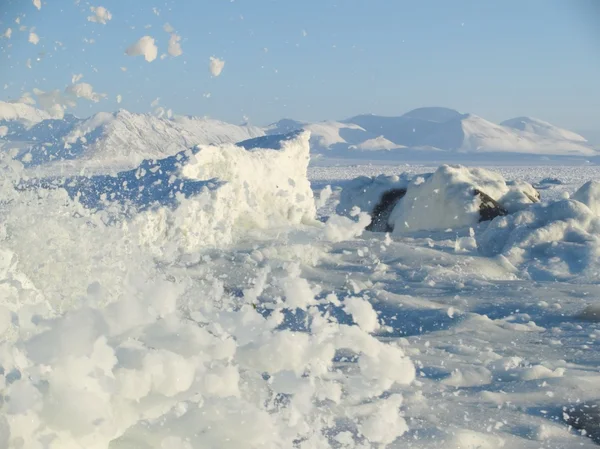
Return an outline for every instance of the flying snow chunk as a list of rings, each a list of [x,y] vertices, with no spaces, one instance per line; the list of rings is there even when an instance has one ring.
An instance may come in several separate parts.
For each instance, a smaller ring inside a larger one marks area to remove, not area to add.
[[[225,61],[215,57],[211,56],[210,59],[210,63],[209,65],[211,74],[215,77],[218,77],[221,73],[224,67],[225,63]]]
[[[93,86],[87,83],[79,83],[77,84],[72,84],[66,88],[66,93],[73,95],[79,98],[83,98],[96,103],[98,102],[106,96],[106,94],[100,94],[93,91]]]
[[[125,53],[129,56],[143,56],[147,62],[151,62],[155,60],[158,53],[158,49],[153,38],[149,36],[145,36],[140,38],[136,43],[127,48]]]
[[[3,35],[4,38],[10,39],[12,35],[12,30],[11,28],[7,28]]]
[[[33,5],[39,10],[41,10],[41,0],[33,0]]]
[[[91,22],[97,23],[105,25],[105,24],[112,19],[112,14],[106,8],[102,6],[95,7],[91,6],[90,9],[94,15],[88,16],[87,20]]]
[[[116,98],[117,103],[120,104],[122,100],[122,96],[121,95],[117,95]]]
[[[168,33],[174,33],[175,29],[168,23],[165,23],[163,26],[164,31]]]
[[[29,39],[28,41],[33,44],[36,45],[39,43],[39,37],[36,33],[32,32],[29,35]]]
[[[170,37],[168,45],[168,52],[170,56],[176,57],[182,55],[183,53],[180,42],[181,38],[180,36],[174,33]]]

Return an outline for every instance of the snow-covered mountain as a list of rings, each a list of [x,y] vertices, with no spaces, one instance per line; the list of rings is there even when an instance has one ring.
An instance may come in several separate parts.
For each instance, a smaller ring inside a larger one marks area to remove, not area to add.
[[[432,107],[415,109],[400,117],[385,117],[373,115],[356,116],[345,121],[359,125],[368,132],[376,133],[400,147],[423,148],[435,148],[441,150],[469,153],[508,152],[561,155],[593,155],[598,154],[587,144],[585,139],[577,134],[557,127],[538,119],[523,117],[506,121],[499,125],[472,114],[462,114],[452,109]]]
[[[507,120],[501,123],[501,125],[507,127],[524,131],[553,139],[562,140],[566,140],[578,142],[587,142],[587,139],[580,135],[571,131],[557,127],[547,122],[531,117],[519,117]]]
[[[161,118],[146,114],[136,114],[123,110],[113,113],[99,113],[83,120],[67,115],[61,120],[50,119],[41,115],[35,124],[29,122],[27,128],[21,120],[18,127],[12,126],[4,136],[5,146],[9,148],[18,148],[18,158],[28,165],[38,165],[48,163],[55,165],[63,165],[66,171],[70,168],[77,168],[80,162],[85,162],[86,167],[113,167],[120,170],[136,167],[145,159],[157,159],[172,155],[200,144],[215,144],[232,143],[265,135],[261,128],[250,126],[239,126],[208,118],[188,117]]]
[[[539,133],[535,132],[535,127],[528,130],[522,130],[493,123],[475,115],[465,114],[438,125],[434,132],[424,138],[422,144],[450,151],[483,153],[488,152],[512,152],[536,154],[569,155],[595,155],[597,152],[583,142],[569,139],[549,136],[549,132],[554,130],[547,128],[541,128]]]
[[[310,123],[284,119],[264,128],[246,125],[235,125],[207,118],[177,116],[170,118],[144,114],[136,114],[123,110],[113,113],[98,113],[87,119],[80,119],[68,114],[58,120],[28,104],[0,102],[0,147],[15,151],[18,158],[28,166],[51,165],[53,170],[59,169],[66,173],[79,171],[82,166],[103,171],[107,169],[124,170],[137,166],[145,159],[159,159],[201,144],[217,144],[241,142],[260,137],[280,135],[303,129],[311,132],[310,144],[312,153],[336,156],[371,157],[375,153],[398,152],[399,157],[407,152],[423,154],[435,149],[438,158],[440,153],[525,153],[539,155],[595,156],[599,154],[582,136],[535,118],[520,117],[497,124],[471,114],[464,114],[452,109],[436,107],[418,108],[396,118],[373,115],[360,115],[345,120]]]

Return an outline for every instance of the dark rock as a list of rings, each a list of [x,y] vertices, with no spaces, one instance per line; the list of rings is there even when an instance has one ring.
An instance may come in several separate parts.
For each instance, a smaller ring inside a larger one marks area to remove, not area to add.
[[[378,232],[393,232],[393,227],[388,222],[389,217],[393,209],[399,200],[404,197],[406,193],[406,189],[393,189],[385,192],[382,196],[380,200],[373,210],[372,215],[372,221],[366,228],[367,231]]]
[[[485,193],[477,189],[474,189],[474,195],[479,197],[481,199],[480,210],[480,215],[479,222],[490,221],[499,216],[504,216],[508,214],[508,211],[503,207],[495,200]]]

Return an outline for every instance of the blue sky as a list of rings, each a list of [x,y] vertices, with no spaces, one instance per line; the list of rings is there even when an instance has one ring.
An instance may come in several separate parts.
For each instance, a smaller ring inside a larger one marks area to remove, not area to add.
[[[574,129],[596,129],[600,110],[600,6],[595,0],[410,1],[394,0],[175,0],[169,2],[144,0],[100,0],[91,2],[68,0],[43,0],[39,12],[30,0],[0,0],[0,35],[9,27],[14,31],[10,39],[0,37],[0,99],[14,98],[34,88],[45,90],[66,89],[73,74],[84,74],[83,80],[108,97],[97,104],[81,100],[73,112],[80,116],[121,107],[138,112],[149,112],[151,102],[159,96],[161,105],[180,114],[205,115],[238,123],[248,116],[251,123],[263,125],[283,117],[305,120],[340,119],[366,112],[396,116],[416,107],[438,105],[474,113],[497,122],[518,115],[531,115]],[[123,50],[146,34],[156,39],[160,54],[166,53],[169,36],[162,28],[167,21],[182,38],[183,55],[147,62],[141,57],[126,56]],[[113,15],[106,25],[86,21],[92,6],[105,6]],[[212,77],[207,66],[212,54],[227,61],[220,77]],[[40,38],[38,46],[27,42],[31,26]],[[32,59],[32,69],[26,67],[27,59]],[[123,99],[120,105],[115,100],[119,93]]]

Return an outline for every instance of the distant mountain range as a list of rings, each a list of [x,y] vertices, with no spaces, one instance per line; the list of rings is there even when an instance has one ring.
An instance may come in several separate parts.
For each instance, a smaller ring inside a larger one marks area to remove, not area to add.
[[[87,119],[80,119],[68,114],[58,120],[31,105],[0,102],[0,148],[11,151],[27,166],[49,165],[77,169],[83,161],[87,167],[128,169],[136,166],[144,159],[165,157],[199,144],[234,143],[265,136],[275,136],[303,129],[311,131],[311,151],[316,154],[367,158],[384,153],[401,159],[402,155],[432,152],[439,154],[523,153],[533,155],[576,156],[596,156],[600,155],[582,136],[535,118],[519,117],[496,124],[471,114],[464,114],[452,109],[437,107],[418,108],[398,117],[387,117],[375,115],[360,115],[345,120],[308,123],[285,119],[263,128],[246,125],[235,125],[207,118],[177,116],[160,118],[149,114],[136,114],[123,110],[113,113],[98,113]]]
[[[538,119],[529,117],[519,117],[496,124],[472,114],[462,114],[452,109],[437,107],[418,108],[401,116],[389,117],[374,115],[360,115],[339,122],[329,121],[318,123],[302,123],[287,119],[275,123],[266,128],[267,134],[278,134],[301,128],[310,129],[313,133],[312,145],[319,150],[343,149],[363,151],[375,151],[404,149],[421,150],[435,150],[466,153],[479,153],[506,152],[551,155],[567,155],[590,156],[599,154],[582,136]]]

